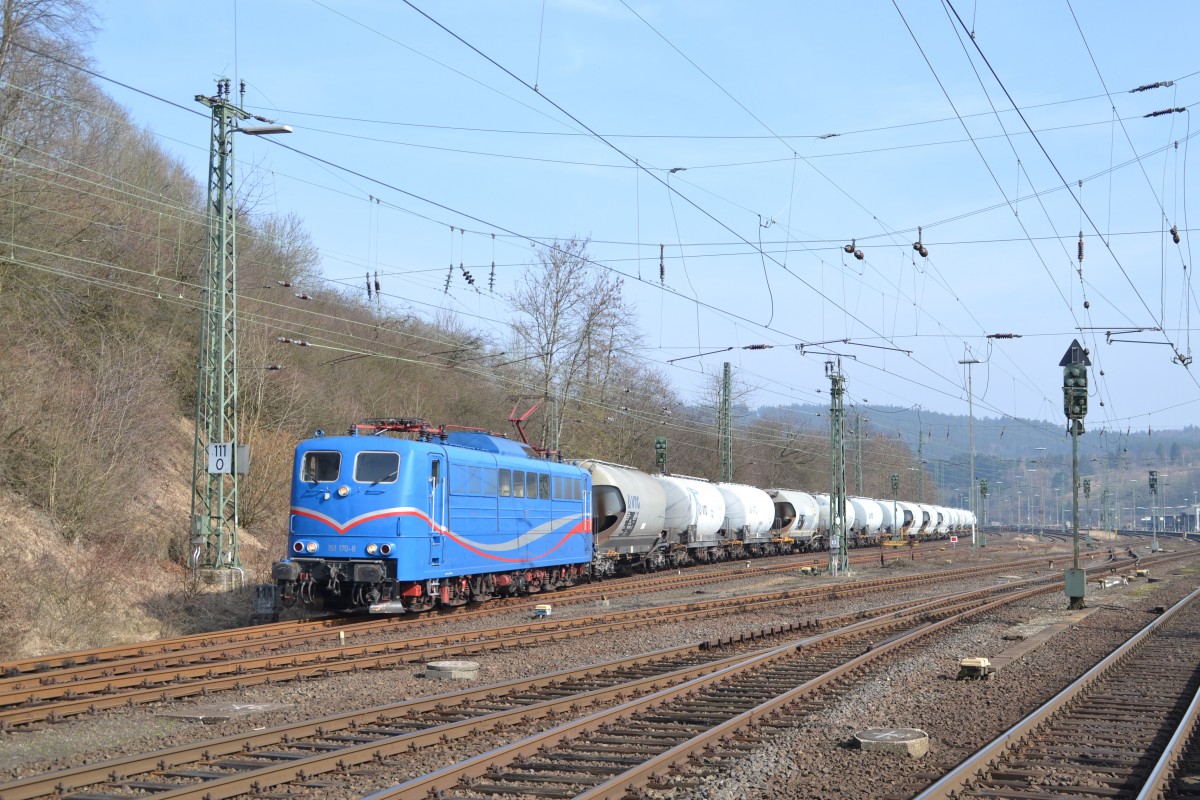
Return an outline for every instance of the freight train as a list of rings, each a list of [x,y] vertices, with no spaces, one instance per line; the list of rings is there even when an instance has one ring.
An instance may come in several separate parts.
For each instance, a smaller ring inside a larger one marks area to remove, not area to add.
[[[549,458],[529,445],[484,431],[433,426],[422,419],[365,419],[343,435],[317,435],[297,445],[292,475],[287,557],[273,564],[272,575],[281,605],[386,614],[427,611],[505,596],[543,592],[615,575],[738,558],[823,549],[830,545],[830,495],[778,488],[768,490],[677,475],[658,475],[594,459],[569,463]],[[848,497],[844,525],[849,546],[944,537],[975,524],[971,512],[911,502]]]

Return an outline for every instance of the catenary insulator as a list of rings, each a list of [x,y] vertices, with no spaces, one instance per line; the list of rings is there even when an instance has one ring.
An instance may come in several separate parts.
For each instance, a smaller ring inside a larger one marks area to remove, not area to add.
[[[1173,226],[1170,230],[1174,243],[1179,244],[1180,242],[1180,237],[1177,228],[1177,226]]]
[[[864,260],[865,256],[861,250],[857,249],[853,251],[855,258],[859,260]]]
[[[857,240],[853,240],[850,244],[845,245],[843,249],[848,254],[853,254],[856,248],[855,244]]]
[[[928,257],[928,249],[923,245],[919,248],[919,252],[922,257]]]
[[[1083,303],[1085,310],[1090,309],[1090,301],[1086,300]]]
[[[1081,264],[1084,259],[1084,243],[1082,235],[1082,232],[1080,232],[1078,243],[1078,260]]]

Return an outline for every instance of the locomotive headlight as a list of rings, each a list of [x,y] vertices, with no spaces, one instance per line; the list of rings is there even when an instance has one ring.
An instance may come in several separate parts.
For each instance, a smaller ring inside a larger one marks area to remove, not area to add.
[[[301,541],[296,541],[292,546],[293,550],[298,553],[302,553],[304,550],[304,545]]]
[[[309,541],[306,546],[307,552],[311,553],[315,553],[318,549],[318,543],[314,541]]]
[[[349,495],[350,490],[347,485],[343,485],[338,488],[337,493],[339,497],[345,497]]]
[[[366,546],[365,550],[368,555],[374,555],[378,551],[378,547],[375,543],[371,543]]]
[[[384,556],[390,555],[393,549],[392,545],[386,543],[380,546],[380,553]]]

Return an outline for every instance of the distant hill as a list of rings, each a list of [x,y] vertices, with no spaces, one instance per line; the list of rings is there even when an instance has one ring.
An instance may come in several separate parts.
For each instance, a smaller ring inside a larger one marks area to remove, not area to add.
[[[1094,421],[1079,440],[1079,478],[1091,481],[1091,498],[1081,498],[1081,509],[1091,508],[1097,525],[1101,516],[1114,516],[1117,504],[1121,505],[1123,524],[1149,515],[1149,470],[1159,471],[1158,508],[1180,514],[1200,496],[1200,425],[1178,429],[1110,429]],[[973,422],[976,481],[987,479],[992,519],[1016,519],[1018,501],[1022,506],[1021,519],[1030,518],[1029,495],[1034,496],[1033,516],[1041,515],[1040,495],[1046,495],[1045,518],[1049,523],[1057,518],[1060,499],[1064,517],[1069,519],[1071,440],[1065,424],[1026,419],[976,417]],[[926,476],[940,489],[939,502],[967,506],[972,428],[968,416],[889,406],[866,405],[846,408],[845,436],[848,451],[852,448],[855,411],[862,415],[865,431],[897,439],[925,462]],[[757,409],[756,415],[771,417],[792,415],[798,422],[828,430],[828,407],[804,404]],[[1108,491],[1107,508],[1101,509],[1101,496]],[[1039,487],[1039,460],[1044,470]]]

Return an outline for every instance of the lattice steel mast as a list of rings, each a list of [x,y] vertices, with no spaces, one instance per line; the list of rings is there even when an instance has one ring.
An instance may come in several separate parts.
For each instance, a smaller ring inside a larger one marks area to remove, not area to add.
[[[844,378],[840,369],[840,360],[836,368],[833,361],[827,361],[826,372],[831,381],[831,491],[829,501],[830,549],[830,573],[836,575],[849,567],[845,525],[846,505],[846,485],[844,439]]]
[[[720,480],[724,482],[732,482],[733,478],[732,383],[731,362],[724,362],[719,415],[720,473]]]
[[[238,392],[237,362],[235,204],[233,141],[238,122],[250,116],[232,102],[230,80],[218,80],[216,96],[196,95],[196,101],[212,109],[208,190],[206,267],[202,288],[191,516],[192,568],[240,569],[238,546]],[[212,471],[210,449],[228,446],[218,471]]]

